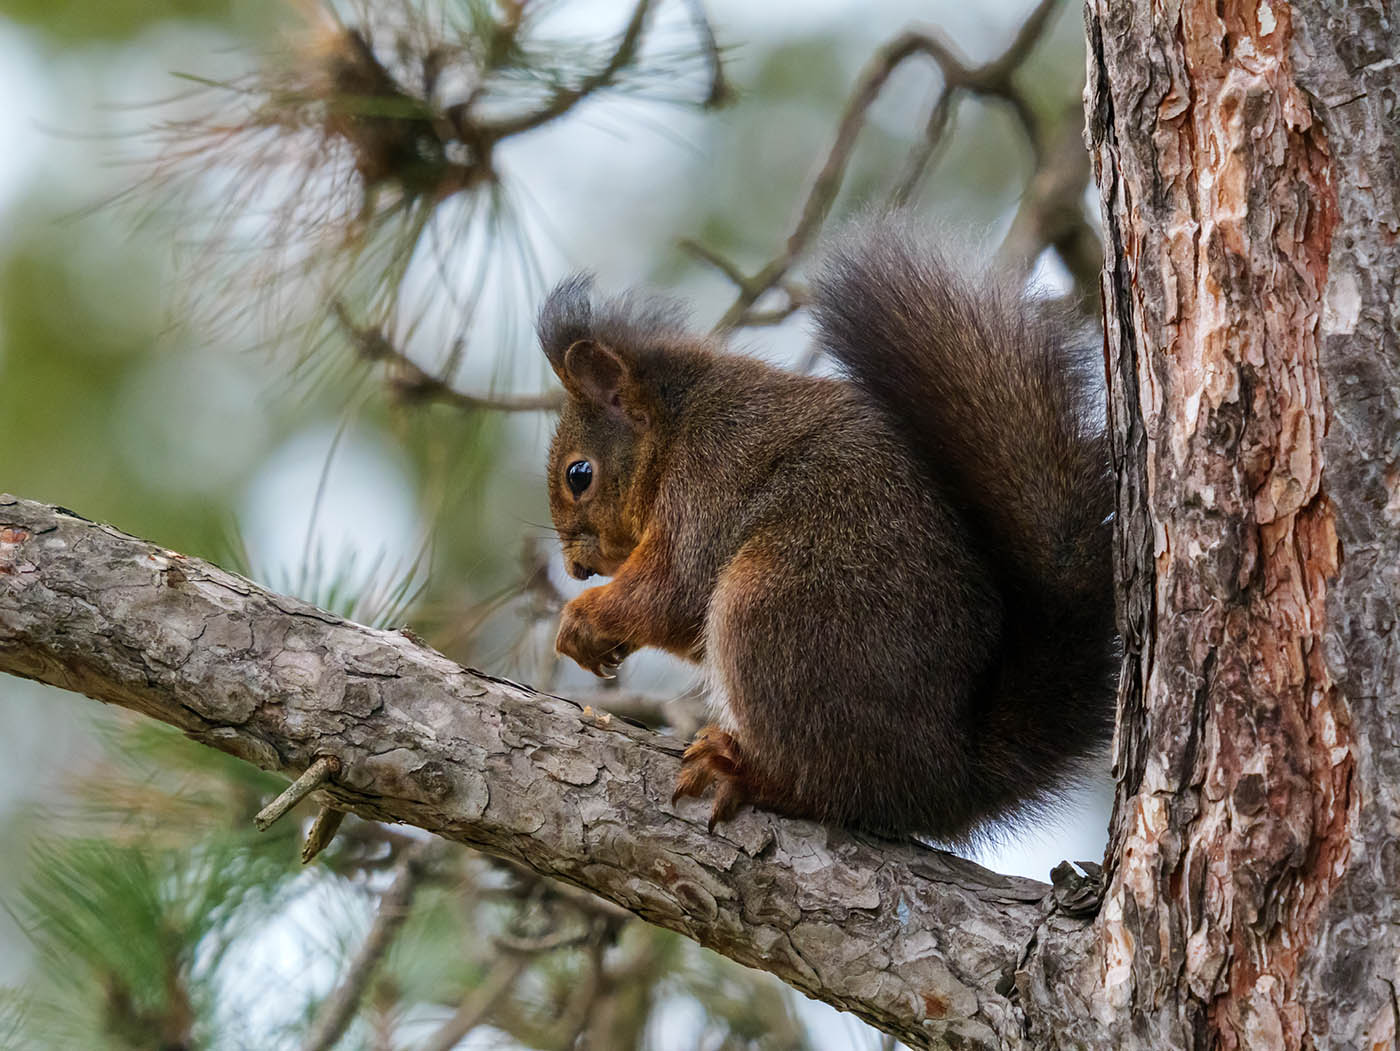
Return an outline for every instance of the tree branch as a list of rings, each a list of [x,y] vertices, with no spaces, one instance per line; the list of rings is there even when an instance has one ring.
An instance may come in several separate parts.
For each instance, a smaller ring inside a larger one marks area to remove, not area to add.
[[[510,990],[530,961],[529,955],[516,952],[507,952],[498,958],[479,986],[466,996],[458,1008],[428,1040],[423,1047],[423,1051],[450,1051],[469,1033],[480,1024]]]
[[[174,725],[195,740],[269,769],[298,774],[320,756],[336,756],[341,772],[320,790],[335,805],[369,819],[409,823],[577,886],[863,1018],[915,1047],[1021,1047],[1027,1012],[1066,1011],[1074,1003],[1057,988],[1058,961],[1086,953],[1087,921],[1051,914],[1042,883],[994,874],[956,857],[911,843],[892,843],[750,810],[708,835],[706,803],[669,801],[682,743],[614,719],[587,715],[577,704],[461,667],[402,634],[359,626],[215,567],[47,506],[0,494],[0,670],[83,693]],[[1016,1002],[1021,988],[1035,993],[1034,1003]]]
[[[651,0],[638,0],[615,49],[607,61],[600,69],[586,77],[575,87],[557,89],[544,105],[534,111],[478,125],[477,134],[486,141],[495,141],[531,130],[562,116],[590,95],[613,84],[617,76],[634,58],[641,41],[651,7]]]
[[[427,372],[394,344],[379,326],[357,324],[341,301],[337,299],[331,302],[331,313],[345,333],[356,353],[366,361],[385,364],[385,382],[390,392],[401,401],[419,404],[437,402],[465,410],[487,410],[511,412],[557,411],[563,406],[563,394],[559,391],[536,394],[474,394],[458,390],[445,379]]]
[[[427,870],[431,840],[408,847],[398,864],[394,880],[381,899],[374,922],[343,979],[318,1010],[303,1051],[330,1051],[341,1038],[353,1019],[366,989],[408,917],[417,891]]]
[[[1060,0],[1042,0],[1020,26],[1011,44],[996,58],[973,67],[936,30],[908,30],[888,42],[869,58],[845,107],[832,144],[810,187],[783,249],[750,277],[732,262],[692,241],[683,241],[680,247],[723,272],[735,285],[738,294],[714,328],[718,331],[782,321],[802,305],[790,292],[787,309],[758,315],[752,309],[763,295],[782,284],[821,230],[840,190],[857,141],[872,106],[895,71],[910,58],[924,55],[938,66],[943,82],[927,119],[921,140],[911,151],[903,172],[890,195],[891,204],[905,204],[912,196],[945,134],[960,92],[997,99],[1009,105],[1030,142],[1036,161],[1036,175],[1043,184],[1057,174],[1045,160],[1045,129],[1013,78],[1043,35]],[[1055,245],[1078,276],[1078,254],[1087,251],[1079,238],[1080,228],[1046,230]],[[1037,213],[1038,223],[1029,227],[1037,233],[1051,224]],[[1037,201],[1051,190],[1032,186]],[[1079,187],[1081,193],[1089,172],[1085,161]],[[1070,163],[1070,177],[1079,174],[1079,168]],[[1043,209],[1061,204],[1062,194]],[[1062,227],[1069,228],[1071,220],[1061,218]]]

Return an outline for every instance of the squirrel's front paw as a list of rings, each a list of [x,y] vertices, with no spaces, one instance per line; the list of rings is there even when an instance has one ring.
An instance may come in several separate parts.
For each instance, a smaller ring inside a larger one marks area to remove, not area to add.
[[[565,605],[562,611],[560,625],[554,648],[559,654],[571,658],[584,668],[603,678],[611,678],[618,665],[632,650],[632,646],[600,633],[589,614],[585,600],[588,596],[588,592]]]
[[[718,821],[729,820],[749,797],[742,773],[739,744],[732,735],[712,724],[700,730],[684,753],[672,800],[673,804],[683,797],[702,795],[711,784],[715,785],[715,795],[708,827],[712,833]]]

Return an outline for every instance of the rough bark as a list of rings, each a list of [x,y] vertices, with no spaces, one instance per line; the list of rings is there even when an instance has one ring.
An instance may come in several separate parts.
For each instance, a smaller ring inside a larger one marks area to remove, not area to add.
[[[1097,933],[1099,978],[1093,1014],[1124,1048],[1233,1048],[1390,1047],[1395,1043],[1400,871],[1400,755],[1394,746],[1400,703],[1400,636],[1392,630],[1400,596],[1400,387],[1397,181],[1400,26],[1381,3],[1089,2],[1089,129],[1106,220],[1105,313],[1113,430],[1121,482],[1118,527],[1120,614],[1126,654],[1117,754],[1118,796],[1109,855],[1111,874]]]
[[[266,768],[296,774],[323,754],[339,758],[342,773],[323,791],[363,818],[407,822],[575,884],[741,962],[771,972],[810,995],[851,1011],[916,1047],[998,1048],[1019,1046],[1018,969],[1034,937],[1075,948],[1086,921],[1047,913],[1046,885],[992,873],[950,855],[913,844],[884,842],[751,811],[707,834],[708,803],[669,804],[682,743],[561,699],[461,667],[401,633],[368,629],[259,587],[246,579],[56,509],[0,494],[0,670],[77,691],[172,724],[196,740]]]

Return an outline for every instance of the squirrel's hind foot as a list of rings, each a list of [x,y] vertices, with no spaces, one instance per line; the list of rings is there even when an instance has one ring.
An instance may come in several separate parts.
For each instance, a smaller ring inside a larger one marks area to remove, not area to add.
[[[681,768],[672,798],[673,805],[683,797],[700,797],[713,783],[715,790],[708,830],[712,832],[718,822],[730,819],[751,796],[744,776],[739,744],[732,735],[712,724],[699,731],[683,755]]]

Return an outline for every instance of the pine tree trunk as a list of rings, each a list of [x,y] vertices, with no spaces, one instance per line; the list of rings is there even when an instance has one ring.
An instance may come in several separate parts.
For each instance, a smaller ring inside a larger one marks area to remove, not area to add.
[[[1089,0],[1089,130],[1106,219],[1105,318],[1119,497],[1120,619],[1126,654],[1116,762],[1119,781],[1105,901],[1098,923],[1097,1014],[1125,1048],[1390,1048],[1396,1039],[1400,966],[1400,633],[1393,630],[1400,603],[1400,206],[1400,27],[1384,3],[1159,3]]]

